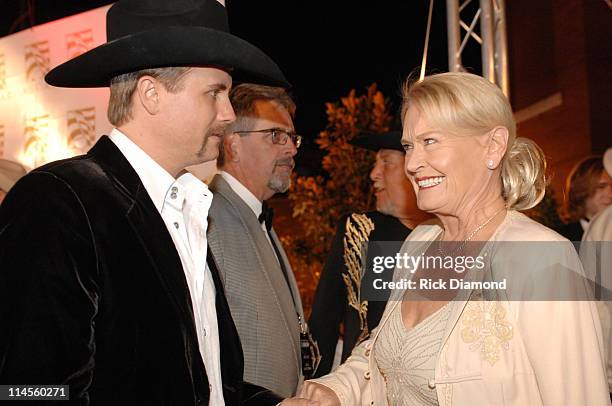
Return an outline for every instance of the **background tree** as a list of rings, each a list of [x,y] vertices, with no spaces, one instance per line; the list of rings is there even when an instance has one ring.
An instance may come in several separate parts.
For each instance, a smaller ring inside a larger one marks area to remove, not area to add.
[[[388,131],[392,118],[389,112],[389,102],[377,88],[376,84],[371,84],[363,95],[357,95],[354,89],[338,102],[326,103],[328,123],[325,130],[318,135],[316,143],[325,153],[322,161],[323,175],[314,177],[294,177],[289,195],[293,209],[292,216],[301,233],[293,233],[282,238],[285,247],[298,281],[305,308],[309,310],[311,301],[324,263],[341,216],[350,212],[364,212],[372,209],[373,203],[371,184],[369,174],[373,164],[375,155],[370,151],[354,147],[347,142],[360,134],[371,133],[380,133]]]

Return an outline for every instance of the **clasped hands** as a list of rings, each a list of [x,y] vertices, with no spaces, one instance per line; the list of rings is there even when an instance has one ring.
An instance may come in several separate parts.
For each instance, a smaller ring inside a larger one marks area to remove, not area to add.
[[[312,382],[306,381],[296,397],[284,400],[281,404],[281,406],[340,406],[341,404],[339,399],[334,391],[323,385]]]

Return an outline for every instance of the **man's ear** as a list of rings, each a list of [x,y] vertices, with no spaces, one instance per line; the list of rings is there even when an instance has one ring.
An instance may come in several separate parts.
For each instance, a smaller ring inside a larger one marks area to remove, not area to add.
[[[486,166],[490,169],[497,168],[502,160],[507,149],[508,143],[509,133],[507,127],[500,126],[493,129],[490,134],[486,157],[485,158],[486,162]]]
[[[135,91],[137,101],[150,115],[154,115],[158,113],[160,109],[160,97],[159,90],[162,84],[153,77],[146,75],[138,79]]]
[[[242,139],[239,134],[234,133],[230,133],[225,136],[223,140],[224,144],[224,149],[226,156],[226,161],[239,162],[240,153],[243,147],[242,144]]]

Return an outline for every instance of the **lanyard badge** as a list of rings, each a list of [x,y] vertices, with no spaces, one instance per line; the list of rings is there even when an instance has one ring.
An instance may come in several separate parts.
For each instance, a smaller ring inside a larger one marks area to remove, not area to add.
[[[313,377],[321,361],[321,357],[317,342],[313,338],[310,332],[309,332],[307,324],[303,322],[300,316],[298,316],[298,320],[300,328],[300,342],[302,361],[302,372],[305,379],[309,379]]]

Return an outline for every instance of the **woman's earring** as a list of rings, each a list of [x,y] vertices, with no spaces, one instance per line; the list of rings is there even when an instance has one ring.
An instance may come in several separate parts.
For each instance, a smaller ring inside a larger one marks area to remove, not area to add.
[[[487,166],[489,169],[493,169],[494,167],[494,161],[491,159],[487,161]]]

